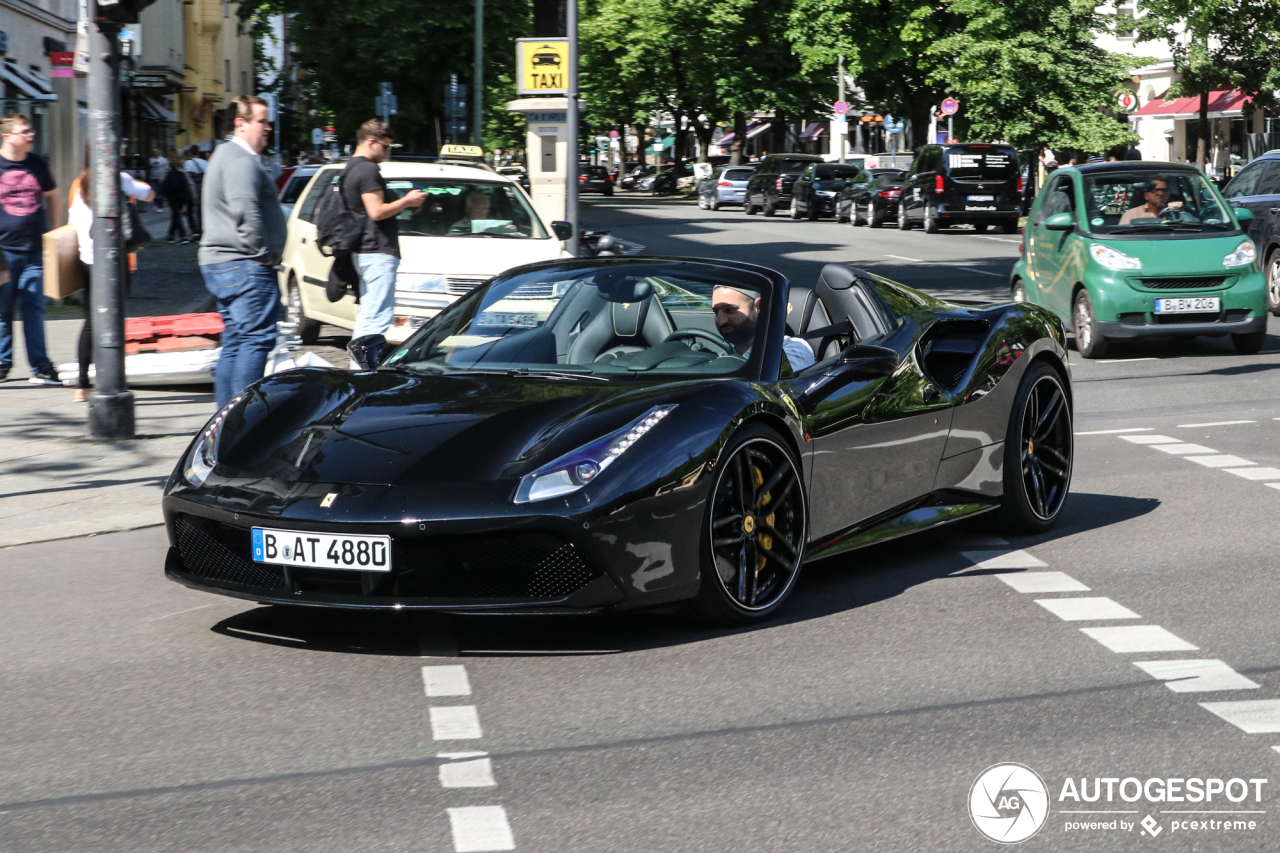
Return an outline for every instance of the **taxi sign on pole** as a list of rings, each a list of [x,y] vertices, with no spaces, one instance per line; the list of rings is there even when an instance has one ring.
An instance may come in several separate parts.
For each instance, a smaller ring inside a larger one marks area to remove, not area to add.
[[[958,102],[955,98],[948,97],[941,102],[941,112],[945,115],[950,116],[956,114],[959,108]]]
[[[845,115],[848,110],[848,104],[844,101],[838,101],[833,104],[833,109],[836,115]]]
[[[519,95],[562,95],[567,93],[569,54],[569,43],[567,39],[516,39],[516,64],[519,75],[517,91]]]

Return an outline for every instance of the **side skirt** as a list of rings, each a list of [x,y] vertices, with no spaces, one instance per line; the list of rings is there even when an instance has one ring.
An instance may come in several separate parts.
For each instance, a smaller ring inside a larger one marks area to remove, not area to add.
[[[805,562],[813,562],[877,543],[920,532],[992,510],[998,507],[998,503],[941,503],[938,495],[933,495],[923,501],[894,511],[890,515],[856,525],[819,543],[811,543]]]

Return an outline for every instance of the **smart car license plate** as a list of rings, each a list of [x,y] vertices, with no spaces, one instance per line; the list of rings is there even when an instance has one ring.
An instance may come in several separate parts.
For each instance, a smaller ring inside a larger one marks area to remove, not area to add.
[[[252,528],[253,558],[254,562],[313,568],[387,572],[391,571],[390,558],[391,536],[382,535],[347,535],[329,534],[306,531]]]
[[[995,197],[992,195],[968,195],[967,200],[971,202],[987,202],[994,201]]]
[[[1156,299],[1154,309],[1156,314],[1203,313],[1218,313],[1220,309],[1220,297],[1171,298],[1162,298]]]

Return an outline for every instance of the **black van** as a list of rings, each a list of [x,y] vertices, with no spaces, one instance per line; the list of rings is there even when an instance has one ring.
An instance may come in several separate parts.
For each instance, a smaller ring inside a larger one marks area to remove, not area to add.
[[[744,201],[744,211],[751,216],[759,210],[766,216],[773,216],[778,208],[791,205],[792,189],[795,182],[810,164],[823,162],[822,156],[799,153],[784,153],[766,156],[758,165],[749,180]]]
[[[919,221],[928,234],[953,224],[973,224],[979,232],[991,225],[1000,225],[1006,233],[1016,233],[1021,210],[1022,180],[1017,149],[1007,144],[967,143],[923,146],[917,154],[907,181],[902,188],[899,221],[899,229],[908,230]]]

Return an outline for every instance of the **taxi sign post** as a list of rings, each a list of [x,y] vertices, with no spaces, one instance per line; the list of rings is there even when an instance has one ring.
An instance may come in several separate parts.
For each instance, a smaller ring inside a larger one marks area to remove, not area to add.
[[[570,57],[569,38],[531,39],[516,39],[518,80],[516,93],[523,96],[549,96],[564,95],[568,93]]]

